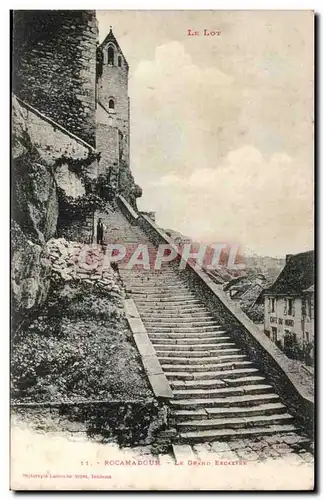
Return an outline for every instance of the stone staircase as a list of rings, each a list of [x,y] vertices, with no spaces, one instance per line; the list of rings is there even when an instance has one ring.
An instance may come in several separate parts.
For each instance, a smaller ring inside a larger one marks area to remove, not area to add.
[[[231,338],[231,333],[213,316],[195,293],[187,284],[181,272],[174,263],[164,263],[160,270],[143,270],[142,266],[129,270],[122,264],[118,265],[128,293],[134,301],[140,314],[163,370],[174,393],[174,399],[170,400],[173,423],[177,431],[177,443],[187,443],[229,440],[237,438],[296,432],[293,418],[282,403],[269,382],[259,370],[253,360],[248,358],[236,345]],[[119,242],[135,246],[139,243],[147,243],[151,260],[155,259],[155,247],[140,228],[131,225],[121,213],[117,212],[103,220],[108,228],[107,241],[112,242],[113,235],[109,231],[109,225],[118,228]]]

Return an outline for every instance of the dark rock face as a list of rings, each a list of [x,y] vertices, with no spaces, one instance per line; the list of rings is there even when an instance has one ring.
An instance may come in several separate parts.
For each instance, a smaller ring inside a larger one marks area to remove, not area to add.
[[[66,11],[44,10],[32,11],[15,11],[13,23],[13,89],[16,95],[91,145],[95,145],[95,112],[96,56],[97,24],[94,10],[74,10]]]
[[[13,212],[16,220],[24,230],[25,233],[33,242],[43,244],[48,239],[55,235],[58,212],[58,202],[54,177],[50,170],[45,166],[37,162],[37,155],[27,152],[14,162],[13,177]]]
[[[27,316],[34,310],[40,308],[46,299],[50,285],[49,277],[50,279],[51,268],[48,253],[45,247],[34,243],[28,239],[18,224],[13,222],[11,231],[12,253],[11,281],[12,289],[12,307],[15,314],[13,320],[14,326]]]
[[[44,244],[51,238],[56,235],[60,209],[59,190],[57,185],[72,200],[82,199],[85,191],[81,178],[69,166],[77,162],[81,174],[83,167],[87,170],[91,157],[91,152],[67,135],[58,130],[54,130],[53,126],[40,118],[20,105],[17,100],[13,98],[12,115],[12,217],[14,221],[12,225],[12,289],[13,309],[17,314],[17,322],[43,306],[49,290],[49,260]]]

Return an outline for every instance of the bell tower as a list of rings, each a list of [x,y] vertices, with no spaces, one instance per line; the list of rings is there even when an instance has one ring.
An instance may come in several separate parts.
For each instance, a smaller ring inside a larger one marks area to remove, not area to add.
[[[114,190],[119,191],[120,175],[120,170],[129,167],[129,108],[128,85],[128,73],[129,69],[128,64],[114,35],[111,26],[110,30],[104,41],[97,48],[96,81],[96,145],[97,151],[101,153],[99,165],[99,175],[106,175],[109,183]]]

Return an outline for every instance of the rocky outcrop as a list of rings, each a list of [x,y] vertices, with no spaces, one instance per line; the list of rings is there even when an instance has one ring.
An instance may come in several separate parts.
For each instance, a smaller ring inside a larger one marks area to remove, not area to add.
[[[12,215],[13,220],[12,273],[12,288],[14,308],[20,317],[29,316],[32,311],[40,308],[46,299],[49,288],[48,282],[50,261],[45,243],[57,234],[59,215],[62,210],[62,197],[74,203],[82,202],[91,183],[92,175],[95,169],[95,154],[92,148],[42,117],[37,111],[25,106],[13,96],[12,107]]]
[[[63,238],[49,240],[46,245],[46,249],[51,263],[51,276],[54,281],[62,281],[81,280],[92,285],[95,284],[111,294],[123,297],[122,289],[118,286],[116,274],[112,269],[109,262],[105,258],[104,252],[100,246],[92,245],[84,245],[78,242],[70,242]]]
[[[40,308],[46,299],[49,290],[51,269],[49,257],[46,247],[34,243],[28,239],[17,223],[13,222],[11,231],[12,253],[11,284],[12,282],[12,307],[15,314],[13,318],[15,326],[34,310]]]

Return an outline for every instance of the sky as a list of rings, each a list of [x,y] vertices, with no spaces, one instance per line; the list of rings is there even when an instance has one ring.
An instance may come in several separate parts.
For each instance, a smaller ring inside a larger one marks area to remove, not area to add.
[[[238,243],[244,252],[281,257],[289,253],[297,253],[313,248],[313,17],[312,11],[97,11],[101,42],[109,31],[110,25],[129,64],[129,93],[131,105],[131,168],[136,181],[143,188],[143,195],[138,204],[140,210],[155,211],[158,226],[170,228],[203,243]],[[219,35],[205,36],[204,31],[220,31]],[[188,36],[188,30],[201,32],[199,36]]]

